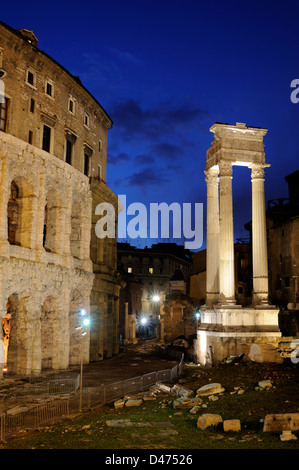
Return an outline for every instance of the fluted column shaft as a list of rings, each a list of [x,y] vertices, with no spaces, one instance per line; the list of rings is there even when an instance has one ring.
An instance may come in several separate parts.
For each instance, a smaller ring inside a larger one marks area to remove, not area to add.
[[[266,218],[265,205],[264,180],[264,167],[270,165],[260,164],[251,164],[252,196],[252,253],[253,275],[253,304],[257,305],[262,304],[268,304],[268,271],[267,248]]]
[[[220,226],[219,249],[219,276],[220,304],[235,304],[235,287],[234,264],[234,241],[233,218],[232,182],[232,164],[228,161],[220,161],[219,166],[220,194]]]
[[[206,264],[206,304],[212,304],[217,302],[219,297],[219,185],[218,170],[210,169],[205,172],[207,188],[207,233]]]

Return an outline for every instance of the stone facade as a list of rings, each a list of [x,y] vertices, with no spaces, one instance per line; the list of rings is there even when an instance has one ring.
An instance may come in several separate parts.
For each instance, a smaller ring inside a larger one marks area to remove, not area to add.
[[[71,364],[77,364],[81,361],[80,338],[78,332],[78,313],[83,307],[93,320],[92,332],[84,337],[82,354],[85,362],[99,359],[118,351],[117,324],[118,295],[119,289],[116,272],[116,241],[97,240],[94,231],[94,208],[98,201],[115,202],[116,197],[106,185],[107,132],[113,122],[100,105],[84,87],[80,81],[37,47],[37,39],[31,30],[15,30],[0,22],[0,71],[4,86],[4,95],[1,99],[0,143],[0,312],[3,319],[3,334],[5,357],[10,371],[21,373],[40,372],[43,368],[64,369]],[[101,327],[103,319],[99,316],[105,303],[105,328]]]

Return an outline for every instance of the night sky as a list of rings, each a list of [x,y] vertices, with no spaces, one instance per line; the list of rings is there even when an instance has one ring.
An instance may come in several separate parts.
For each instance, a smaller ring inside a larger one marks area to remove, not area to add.
[[[38,47],[46,52],[80,79],[85,86],[102,105],[114,122],[108,136],[108,160],[107,183],[117,195],[126,194],[128,203],[139,202],[147,205],[152,202],[204,203],[206,208],[205,157],[213,137],[209,129],[216,121],[232,124],[242,121],[249,126],[266,127],[268,131],[265,141],[266,160],[272,166],[265,170],[266,201],[288,196],[288,189],[284,177],[298,169],[299,104],[292,103],[290,97],[293,90],[290,85],[293,79],[299,78],[299,2],[295,0],[281,2],[259,1],[141,0],[118,0],[52,1],[47,3],[32,0],[7,2],[1,5],[1,20],[13,27],[33,30],[39,40]],[[233,191],[234,197],[235,238],[248,235],[243,224],[251,219],[251,192],[250,169],[234,167]],[[149,245],[158,240],[131,240],[137,246]]]

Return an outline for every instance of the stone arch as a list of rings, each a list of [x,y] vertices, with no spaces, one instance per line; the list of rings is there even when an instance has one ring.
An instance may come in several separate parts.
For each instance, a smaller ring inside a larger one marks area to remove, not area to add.
[[[7,206],[8,228],[8,241],[12,244],[30,248],[32,243],[32,234],[34,222],[33,223],[34,209],[34,205],[33,201],[35,196],[32,185],[29,180],[28,180],[22,176],[17,176],[11,181],[10,188],[10,193]]]

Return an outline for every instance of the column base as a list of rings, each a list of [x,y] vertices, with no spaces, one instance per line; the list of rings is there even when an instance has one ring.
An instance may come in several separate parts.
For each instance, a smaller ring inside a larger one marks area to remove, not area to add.
[[[253,360],[253,354],[259,358],[259,362],[273,362],[280,363],[284,361],[276,349],[281,336],[281,333],[278,326],[278,317],[279,309],[272,306],[257,308],[242,308],[241,306],[223,307],[206,308],[205,305],[202,309],[202,321],[197,331],[196,356],[199,363],[203,365],[216,365],[229,355],[236,355],[245,354],[243,361]]]

